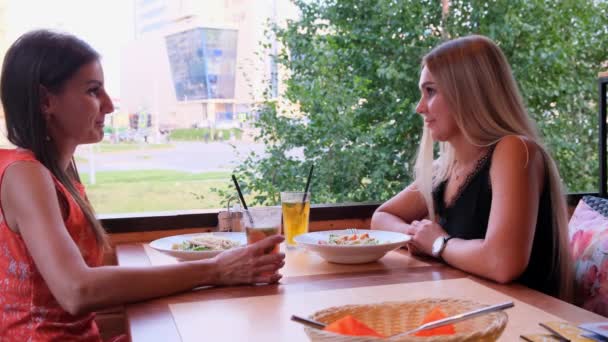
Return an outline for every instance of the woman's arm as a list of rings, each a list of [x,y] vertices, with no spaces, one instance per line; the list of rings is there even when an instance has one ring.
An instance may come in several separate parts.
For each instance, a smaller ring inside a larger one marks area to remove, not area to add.
[[[450,239],[442,254],[442,258],[451,265],[465,271],[503,283],[509,282],[521,275],[528,265],[531,252],[539,207],[540,195],[543,189],[544,177],[544,163],[542,153],[534,143],[515,136],[507,136],[499,142],[494,152],[490,174],[492,190],[492,202],[487,232],[484,239],[472,240]],[[425,221],[419,226],[414,238],[416,247],[430,255],[433,241],[438,237],[446,234],[439,226],[429,221]]]
[[[416,188],[415,184],[412,184],[376,209],[372,217],[371,224],[371,229],[385,230],[406,233],[409,227],[408,223],[414,220],[419,220],[426,216],[428,212],[425,202],[421,194]]]
[[[77,246],[70,236],[63,222],[54,184],[48,171],[38,164],[30,162],[17,162],[6,169],[2,184],[1,201],[7,222],[11,227],[21,235],[34,262],[52,293],[63,308],[72,314],[91,311],[101,308],[129,302],[142,300],[188,290],[201,285],[223,285],[258,282],[276,282],[281,278],[276,272],[283,264],[284,254],[263,255],[265,248],[281,242],[283,237],[277,236],[268,238],[250,246],[225,252],[212,259],[189,262],[183,262],[173,265],[145,267],[126,267],[116,266],[88,267],[85,262]]]

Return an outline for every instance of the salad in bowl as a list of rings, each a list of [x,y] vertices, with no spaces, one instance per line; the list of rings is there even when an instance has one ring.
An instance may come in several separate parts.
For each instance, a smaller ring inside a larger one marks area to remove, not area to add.
[[[295,240],[297,244],[319,255],[329,262],[345,264],[356,264],[373,262],[381,258],[388,252],[404,245],[409,241],[411,237],[405,234],[395,232],[374,230],[360,230],[353,234],[350,230],[333,230],[329,231],[321,231],[304,234],[296,237]]]

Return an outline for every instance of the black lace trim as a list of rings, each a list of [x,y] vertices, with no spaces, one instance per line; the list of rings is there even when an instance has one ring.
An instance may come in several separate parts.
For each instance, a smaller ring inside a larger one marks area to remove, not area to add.
[[[495,145],[493,145],[477,162],[475,167],[467,176],[464,182],[460,185],[455,194],[449,202],[445,202],[443,198],[440,199],[444,202],[444,208],[451,208],[462,195],[462,194],[472,181],[486,165],[491,158]],[[445,181],[445,189],[447,186],[447,182],[449,179]],[[443,195],[445,195],[445,190],[444,188]]]

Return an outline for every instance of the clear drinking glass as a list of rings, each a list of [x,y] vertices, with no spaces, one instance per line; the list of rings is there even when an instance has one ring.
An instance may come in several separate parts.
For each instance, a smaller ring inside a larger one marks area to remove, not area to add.
[[[286,245],[289,247],[294,247],[296,243],[294,239],[297,236],[308,232],[309,224],[310,204],[311,192],[281,192],[281,201],[283,217],[283,227],[286,240]]]
[[[280,234],[281,230],[281,208],[277,207],[261,207],[257,208],[251,208],[248,210],[249,214],[245,211],[242,212],[241,223],[245,230],[248,244],[252,244],[269,236]],[[271,253],[279,253],[279,245],[275,245],[275,246],[265,251],[266,254]]]

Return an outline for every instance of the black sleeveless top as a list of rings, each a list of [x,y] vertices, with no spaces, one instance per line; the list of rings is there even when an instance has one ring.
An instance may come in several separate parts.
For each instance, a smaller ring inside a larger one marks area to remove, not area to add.
[[[484,239],[486,235],[492,201],[492,192],[490,178],[490,170],[491,160],[494,148],[491,148],[489,152],[478,162],[474,171],[466,179],[450,203],[444,203],[444,194],[447,181],[441,183],[433,190],[433,196],[438,222],[450,236],[463,239]],[[528,287],[532,288],[553,296],[558,296],[559,284],[559,269],[552,253],[554,249],[554,240],[552,236],[552,211],[549,188],[548,175],[545,175],[545,182],[540,200],[536,227],[530,259],[527,268],[517,281]]]

